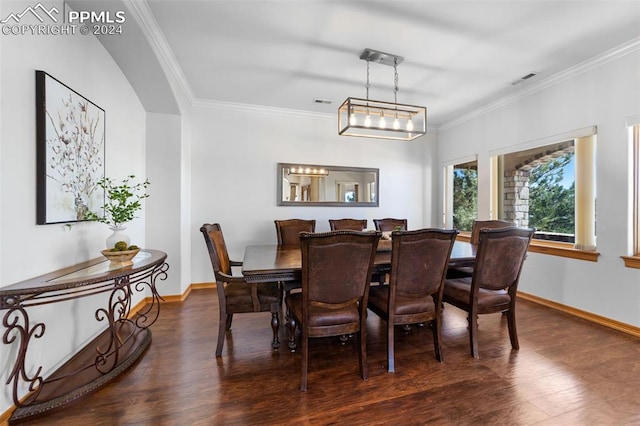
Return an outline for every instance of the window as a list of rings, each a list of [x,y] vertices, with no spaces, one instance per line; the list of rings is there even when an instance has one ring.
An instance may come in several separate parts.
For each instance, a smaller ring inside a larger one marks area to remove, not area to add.
[[[453,166],[453,227],[460,230],[469,231],[472,229],[473,220],[477,219],[477,188],[478,182],[477,161],[465,163]]]
[[[595,252],[595,134],[583,136],[526,148],[522,150],[498,155],[492,160],[495,175],[492,180],[496,197],[497,215],[499,219],[510,221],[521,227],[532,227],[536,229],[535,240],[546,240],[572,244],[566,248]]]
[[[496,190],[499,197],[498,218],[514,223],[521,227],[531,227],[537,230],[534,238],[575,243],[575,163],[574,140],[562,142],[498,156],[502,185]]]
[[[445,194],[444,223],[445,227],[452,227],[462,231],[471,231],[473,220],[478,217],[478,178],[477,161],[474,159],[467,161],[460,162],[445,167]]]

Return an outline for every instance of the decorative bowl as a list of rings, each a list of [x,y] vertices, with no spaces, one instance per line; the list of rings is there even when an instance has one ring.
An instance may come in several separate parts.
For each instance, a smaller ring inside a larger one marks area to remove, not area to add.
[[[102,255],[107,258],[110,262],[110,267],[121,267],[128,266],[133,264],[132,260],[140,250],[139,248],[131,250],[113,251],[106,249],[101,251]]]

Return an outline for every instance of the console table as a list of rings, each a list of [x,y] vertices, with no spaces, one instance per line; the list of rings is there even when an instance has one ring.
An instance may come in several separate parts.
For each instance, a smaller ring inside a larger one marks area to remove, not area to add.
[[[12,386],[13,401],[16,407],[10,419],[12,423],[28,417],[40,415],[51,409],[61,406],[97,389],[122,373],[139,358],[151,342],[151,332],[148,328],[158,318],[161,298],[156,289],[156,280],[166,280],[169,266],[166,262],[166,253],[156,250],[141,250],[133,260],[133,265],[114,268],[106,258],[95,259],[5,287],[0,288],[0,311],[4,330],[2,342],[7,345],[15,345],[17,351],[14,363],[6,384]],[[28,313],[30,307],[80,298],[101,293],[109,293],[107,305],[96,309],[93,321],[104,322],[106,330],[84,347],[60,368],[46,378],[42,377],[42,366],[34,367],[25,365],[30,343],[44,335],[47,325],[43,322],[33,322]],[[150,289],[151,303],[131,316],[131,299],[134,292],[142,292]],[[26,399],[20,400],[20,392],[30,392]]]

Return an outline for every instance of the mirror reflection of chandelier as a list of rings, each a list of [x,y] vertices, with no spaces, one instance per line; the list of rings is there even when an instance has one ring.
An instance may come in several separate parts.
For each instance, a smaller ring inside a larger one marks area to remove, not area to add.
[[[397,66],[405,59],[402,57],[366,48],[360,55],[360,59],[366,60],[367,66],[366,99],[348,97],[338,109],[338,135],[410,141],[426,134],[426,107],[402,104],[397,104],[398,80]],[[394,66],[394,103],[369,99],[369,66],[371,62]]]
[[[329,171],[323,168],[318,168],[304,167],[300,166],[297,168],[293,167],[288,170],[288,175],[311,176],[327,176],[329,173]]]

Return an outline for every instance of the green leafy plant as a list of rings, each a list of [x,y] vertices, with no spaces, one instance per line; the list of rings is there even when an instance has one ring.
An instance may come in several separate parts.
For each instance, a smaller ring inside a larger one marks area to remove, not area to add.
[[[135,213],[142,209],[141,200],[148,197],[147,189],[150,184],[147,178],[144,182],[132,183],[136,175],[129,175],[119,183],[108,177],[104,177],[97,182],[97,185],[103,189],[107,200],[104,205],[104,213],[102,216],[90,211],[85,215],[88,220],[101,222],[113,227],[119,227],[135,218]]]

